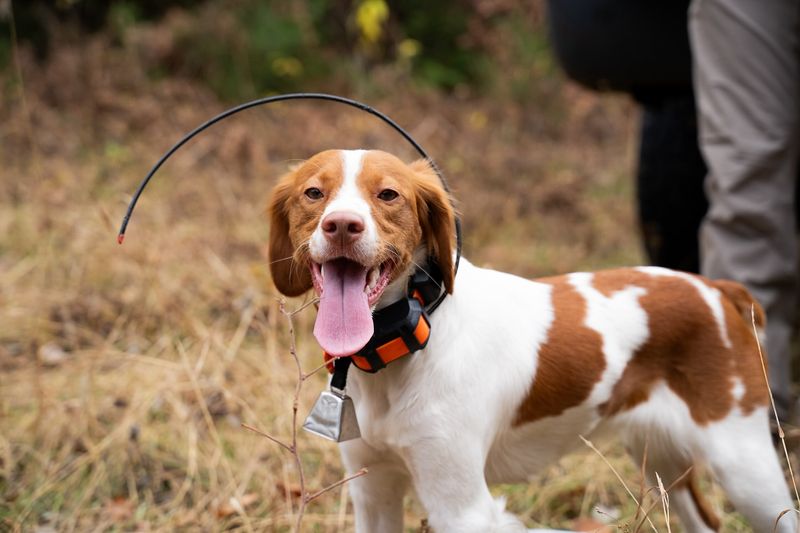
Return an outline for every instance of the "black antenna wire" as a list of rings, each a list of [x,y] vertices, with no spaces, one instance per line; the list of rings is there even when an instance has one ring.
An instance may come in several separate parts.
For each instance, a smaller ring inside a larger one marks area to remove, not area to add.
[[[255,107],[281,101],[292,100],[321,100],[337,102],[351,106],[371,114],[377,117],[390,126],[407,140],[423,158],[427,160],[439,178],[445,191],[450,195],[450,189],[446,180],[437,165],[421,146],[415,141],[413,137],[388,116],[359,101],[335,95],[323,93],[289,93],[261,98],[235,106],[221,113],[197,127],[182,138],[166,152],[161,157],[140,183],[129,204],[121,224],[117,239],[119,244],[123,243],[128,224],[138,201],[144,190],[152,178],[164,163],[180,148],[197,135],[217,123],[242,111]],[[456,216],[455,220],[456,240],[457,247],[456,252],[455,271],[457,271],[461,256],[462,240],[461,220]],[[442,291],[440,297],[428,306],[428,312],[433,312],[444,299],[446,292]]]

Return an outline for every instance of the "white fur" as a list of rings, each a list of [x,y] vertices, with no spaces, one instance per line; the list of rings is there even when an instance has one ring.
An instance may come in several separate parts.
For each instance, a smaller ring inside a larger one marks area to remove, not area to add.
[[[746,392],[745,386],[742,380],[738,377],[734,377],[733,380],[732,395],[736,403],[739,404],[742,400]]]
[[[647,314],[637,300],[646,293],[643,288],[637,287],[627,287],[607,297],[592,286],[594,275],[590,273],[574,273],[569,276],[570,282],[584,298],[588,307],[585,325],[599,333],[603,340],[603,350],[607,365],[600,382],[593,391],[588,403],[602,402],[608,396],[635,352],[647,339],[649,334]]]

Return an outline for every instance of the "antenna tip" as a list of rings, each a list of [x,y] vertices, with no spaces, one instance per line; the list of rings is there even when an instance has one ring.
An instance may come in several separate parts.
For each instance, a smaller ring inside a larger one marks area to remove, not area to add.
[[[123,244],[124,239],[125,235],[122,233],[120,233],[117,238],[117,241],[119,245]]]

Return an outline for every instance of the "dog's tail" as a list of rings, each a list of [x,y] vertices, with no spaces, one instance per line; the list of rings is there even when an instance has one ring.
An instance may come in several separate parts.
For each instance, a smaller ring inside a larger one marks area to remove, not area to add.
[[[739,283],[727,280],[711,280],[711,285],[720,291],[731,303],[735,308],[746,324],[750,325],[754,322],[763,351],[764,341],[764,330],[766,323],[766,316],[763,308],[747,289]]]

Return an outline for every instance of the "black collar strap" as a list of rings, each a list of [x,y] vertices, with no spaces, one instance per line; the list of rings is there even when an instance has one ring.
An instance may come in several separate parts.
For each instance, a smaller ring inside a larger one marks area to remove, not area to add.
[[[429,259],[426,269],[418,268],[410,278],[407,297],[373,313],[374,334],[368,343],[357,353],[347,358],[347,364],[341,358],[335,365],[343,385],[346,378],[346,370],[349,365],[349,359],[360,370],[371,373],[377,372],[391,362],[425,347],[430,336],[431,329],[428,315],[434,311],[442,299],[440,294],[446,294],[443,287],[441,271],[435,261]],[[333,358],[325,353],[325,360],[329,361]],[[328,370],[333,371],[332,363]]]

